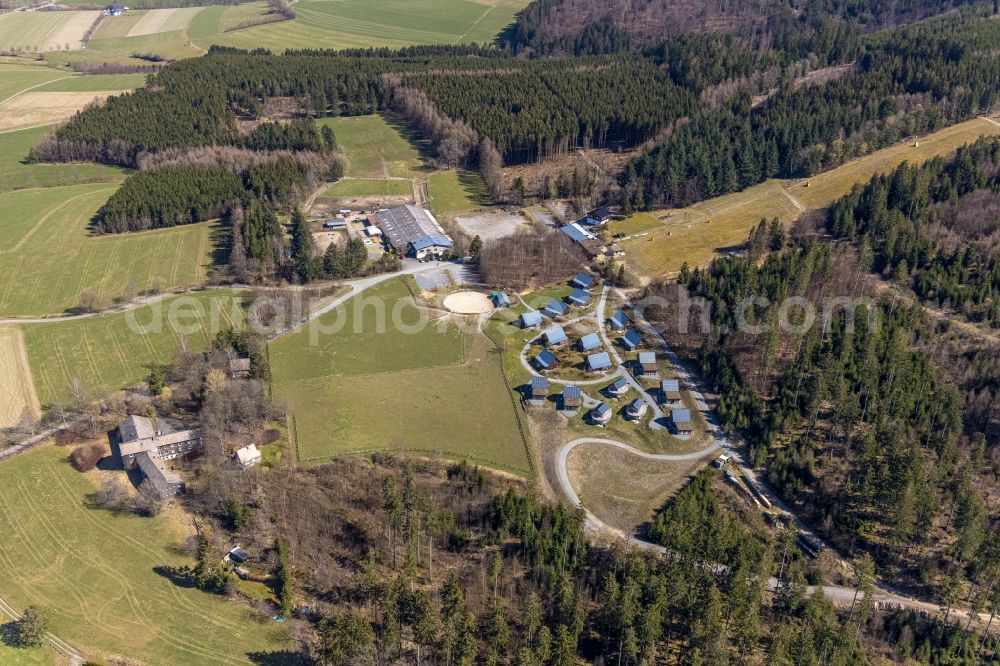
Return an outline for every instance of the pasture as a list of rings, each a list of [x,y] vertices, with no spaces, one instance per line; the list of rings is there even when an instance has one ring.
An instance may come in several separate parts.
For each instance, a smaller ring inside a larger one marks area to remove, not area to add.
[[[51,610],[53,632],[94,660],[117,661],[116,656],[148,664],[231,665],[276,663],[279,656],[271,654],[293,647],[284,626],[252,612],[248,606],[174,582],[165,568],[194,564],[185,547],[195,534],[190,519],[171,506],[152,519],[116,513],[93,507],[91,497],[98,488],[99,474],[121,474],[96,471],[81,475],[69,465],[67,449],[47,445],[0,464],[0,532],[7,536],[0,543],[0,592],[11,605],[21,609],[35,602]]]
[[[7,666],[53,666],[57,664],[68,663],[68,659],[64,658],[58,661],[54,650],[47,646],[36,648],[22,648],[9,646],[0,638],[0,664]],[[4,632],[8,619],[0,614],[0,632]]]
[[[164,290],[203,283],[212,258],[218,226],[208,223],[130,234],[95,236],[89,230],[90,220],[115,189],[114,184],[70,186],[0,193],[0,208],[5,212],[0,227],[0,317],[57,314],[76,307],[83,292],[90,289],[104,303],[150,290]]]
[[[39,92],[34,90],[22,93],[0,104],[0,131],[58,123],[67,120],[80,109],[89,104],[102,101],[111,93],[94,91],[76,92]]]
[[[40,414],[40,407],[33,384],[30,368],[21,332],[16,326],[0,326],[0,428],[14,426],[22,417],[37,418]]]
[[[66,321],[22,325],[25,347],[39,401],[45,406],[67,399],[69,380],[77,378],[88,388],[115,390],[137,383],[148,375],[147,365],[152,362],[168,362],[181,346],[192,349],[203,349],[219,330],[243,323],[243,299],[231,290],[213,290],[163,298],[133,310]]]
[[[431,209],[436,215],[441,216],[467,211],[493,204],[486,192],[485,183],[477,172],[462,170],[448,170],[434,173],[429,177],[427,186]]]
[[[867,181],[875,173],[890,171],[904,161],[919,163],[940,155],[945,155],[982,136],[1000,134],[1000,123],[995,119],[977,118],[944,129],[921,138],[892,146],[808,179],[771,180],[743,191],[700,202],[683,209],[663,210],[639,214],[621,222],[612,223],[613,233],[642,234],[619,243],[627,253],[627,262],[638,275],[646,277],[675,274],[685,262],[692,266],[705,265],[721,253],[742,245],[753,227],[763,218],[770,220],[775,217],[788,224],[796,220],[804,210],[824,208],[849,191],[855,184]]]
[[[44,85],[46,83],[71,76],[67,72],[33,62],[7,60],[0,63],[0,104],[12,97],[25,91]]]
[[[332,49],[378,47],[396,47],[417,44],[441,44],[491,41],[499,31],[514,21],[515,13],[528,4],[528,0],[491,0],[487,2],[468,0],[304,0],[294,4],[295,19],[199,38],[197,44],[206,49],[212,44],[249,48],[262,47],[279,53],[288,48],[325,48]]]
[[[22,162],[31,149],[47,134],[51,131],[52,127],[40,127],[0,133],[0,193],[19,189],[102,182],[120,182],[124,177],[124,171],[120,168],[88,163],[58,164],[26,164]],[[5,227],[9,222],[0,222],[0,226]]]
[[[83,39],[86,32],[101,15],[101,11],[36,11],[32,12],[11,12],[0,16],[0,51],[21,51],[35,53],[64,50],[79,50],[83,45]]]
[[[339,148],[346,158],[345,175],[354,178],[384,179],[389,178],[412,178],[414,171],[420,168],[422,161],[418,150],[401,132],[401,126],[394,119],[381,115],[324,118],[317,121],[319,125],[329,125],[334,132]]]
[[[356,180],[348,179],[339,181],[324,192],[323,196],[327,198],[344,197],[390,196],[397,197],[412,196],[413,191],[412,180],[390,180],[370,179]]]
[[[456,459],[467,459],[523,475],[531,474],[527,454],[519,433],[517,416],[503,380],[499,354],[490,341],[477,330],[474,320],[465,320],[433,310],[418,309],[403,279],[394,279],[376,287],[302,329],[270,343],[274,398],[287,402],[298,456],[301,461],[322,461],[335,456],[381,450],[401,450]],[[416,326],[423,315],[425,326]]]

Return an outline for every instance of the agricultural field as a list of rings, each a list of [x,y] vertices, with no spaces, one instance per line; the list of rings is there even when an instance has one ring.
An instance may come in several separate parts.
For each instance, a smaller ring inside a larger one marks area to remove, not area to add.
[[[36,395],[21,331],[15,326],[0,326],[0,428],[14,426],[22,417],[37,418],[40,414],[40,407]]]
[[[484,207],[492,204],[481,176],[476,172],[461,170],[448,170],[434,173],[430,176],[428,182],[428,192],[430,200],[430,208],[437,216],[444,216]]]
[[[0,104],[0,132],[9,130],[57,123],[67,120],[80,109],[92,103],[100,102],[112,93],[91,91],[79,92],[47,92],[29,91],[18,95]]]
[[[6,58],[0,61],[0,104],[12,97],[25,91],[34,89],[49,82],[70,77],[69,73],[33,61],[29,62],[21,59]]]
[[[675,274],[685,262],[691,265],[705,265],[721,253],[742,246],[751,230],[762,218],[771,219],[776,217],[786,224],[793,222],[806,210],[823,208],[848,192],[855,184],[867,181],[874,173],[890,171],[904,161],[919,163],[939,155],[945,155],[982,136],[1000,134],[1000,121],[994,118],[977,118],[944,129],[913,141],[895,145],[808,179],[788,180],[771,180],[738,193],[725,195],[684,208],[643,213],[612,225],[611,232],[637,236],[621,242],[631,268],[641,277]]]
[[[52,127],[39,127],[0,133],[0,193],[18,189],[51,187],[65,185],[104,182],[109,183],[122,182],[126,173],[120,168],[90,163],[58,164],[26,164],[22,162],[31,149],[47,134],[51,131]],[[9,222],[1,221],[0,228],[6,227]]]
[[[405,330],[419,320],[420,314],[404,281],[395,279],[378,286],[319,319],[320,326],[340,329],[326,334],[312,324],[270,344],[274,398],[287,402],[299,460],[320,461],[334,456],[380,450],[405,450],[456,459],[467,459],[523,475],[531,474],[527,454],[519,433],[517,416],[503,379],[499,355],[490,341],[467,322],[461,331],[457,319],[436,311],[423,311],[431,320],[419,330]],[[385,312],[384,326],[379,325],[379,309]]]
[[[489,42],[505,27],[514,21],[515,13],[528,4],[528,0],[489,0],[482,2],[463,0],[305,0],[295,3],[296,18],[291,21],[283,21],[198,39],[196,44],[207,49],[212,43],[243,48],[263,47],[279,53],[288,48],[323,48],[332,49],[472,42]]]
[[[96,236],[89,231],[89,222],[116,187],[107,184],[58,187],[0,193],[0,209],[6,212],[0,226],[4,233],[0,238],[0,317],[57,314],[77,307],[84,290],[91,290],[103,303],[149,290],[164,290],[203,283],[210,265],[219,226],[209,223],[131,234]]]
[[[31,12],[11,12],[0,16],[0,51],[21,51],[35,53],[65,50],[78,50],[84,46],[83,39],[86,32],[102,14],[98,11],[35,11]]]
[[[330,126],[334,133],[340,150],[346,158],[345,175],[354,178],[384,179],[389,178],[411,178],[423,163],[417,148],[402,134],[403,126],[393,118],[381,115],[360,116],[325,118],[317,121],[318,124]]]
[[[191,521],[177,509],[169,507],[153,518],[120,514],[93,507],[90,498],[99,486],[99,475],[121,473],[94,471],[83,475],[69,465],[67,449],[47,445],[0,464],[0,532],[7,536],[0,544],[0,584],[6,601],[18,609],[36,603],[50,609],[54,633],[97,661],[112,661],[118,654],[148,664],[227,665],[278,663],[281,651],[292,647],[285,627],[250,611],[248,606],[174,582],[167,568],[194,564],[185,547],[195,534]]]
[[[54,650],[47,646],[36,648],[23,648],[9,646],[0,638],[0,662],[6,666],[56,666],[57,664],[68,663],[68,659],[64,658],[58,661]],[[0,616],[0,635],[7,631],[7,618]]]
[[[22,325],[25,347],[39,401],[43,406],[66,400],[70,379],[79,379],[87,388],[115,390],[134,384],[148,376],[148,363],[169,361],[182,345],[194,349],[204,348],[219,330],[243,324],[244,301],[237,293],[229,290],[211,290],[164,298],[133,310],[72,320]]]
[[[323,196],[327,198],[348,197],[373,197],[384,196],[401,197],[412,196],[413,188],[411,180],[382,180],[374,179],[354,180],[348,179],[339,181],[324,192]]]

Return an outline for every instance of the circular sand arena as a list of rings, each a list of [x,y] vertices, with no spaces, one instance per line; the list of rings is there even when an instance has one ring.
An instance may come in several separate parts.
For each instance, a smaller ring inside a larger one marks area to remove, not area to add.
[[[492,303],[489,297],[483,293],[471,291],[463,291],[450,294],[444,299],[443,304],[448,311],[458,314],[482,314],[492,312],[494,308]]]

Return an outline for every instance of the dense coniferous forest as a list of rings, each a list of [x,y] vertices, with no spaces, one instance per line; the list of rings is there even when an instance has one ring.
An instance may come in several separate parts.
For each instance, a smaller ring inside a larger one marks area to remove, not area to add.
[[[937,306],[953,308],[972,320],[1000,325],[1000,182],[1000,140],[983,140],[962,148],[952,158],[938,158],[919,166],[903,164],[890,174],[876,176],[830,207],[829,229],[835,236],[849,238],[870,250],[872,269],[913,289],[922,298]]]

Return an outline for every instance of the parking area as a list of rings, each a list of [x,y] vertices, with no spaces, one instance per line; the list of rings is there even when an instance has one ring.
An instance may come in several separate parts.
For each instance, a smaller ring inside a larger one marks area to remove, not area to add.
[[[512,213],[504,211],[486,211],[481,213],[456,218],[455,223],[462,231],[470,237],[478,236],[484,241],[497,239],[521,233],[530,233],[532,229],[530,222],[518,212]]]

